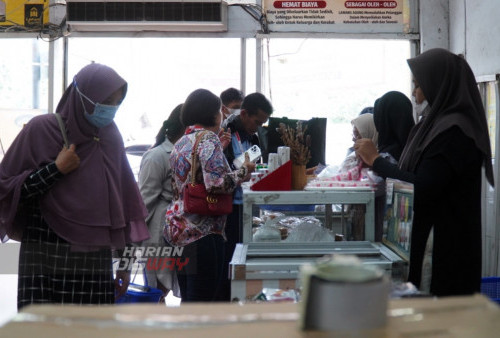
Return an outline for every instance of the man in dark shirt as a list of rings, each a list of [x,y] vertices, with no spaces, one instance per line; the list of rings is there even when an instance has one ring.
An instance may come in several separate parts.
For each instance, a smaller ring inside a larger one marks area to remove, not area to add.
[[[237,169],[232,161],[254,145],[261,146],[259,135],[261,135],[262,125],[266,123],[273,111],[272,103],[261,93],[253,93],[246,96],[242,102],[240,115],[231,115],[226,121],[226,130],[231,132],[231,142],[226,148],[224,152],[229,163],[232,168]],[[242,242],[242,201],[243,193],[241,187],[235,190],[233,200],[233,211],[227,218],[225,230],[227,240],[225,244],[225,259],[223,275],[225,277],[220,285],[217,299],[221,301],[230,301],[230,277],[228,276],[229,266],[236,244]]]

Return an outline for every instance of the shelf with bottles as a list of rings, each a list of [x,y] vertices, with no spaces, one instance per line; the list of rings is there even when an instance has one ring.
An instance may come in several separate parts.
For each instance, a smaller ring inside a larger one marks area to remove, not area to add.
[[[387,187],[387,200],[384,221],[384,234],[383,243],[399,254],[402,258],[408,261],[409,259],[411,232],[413,220],[413,184],[391,179],[387,179],[386,185]]]

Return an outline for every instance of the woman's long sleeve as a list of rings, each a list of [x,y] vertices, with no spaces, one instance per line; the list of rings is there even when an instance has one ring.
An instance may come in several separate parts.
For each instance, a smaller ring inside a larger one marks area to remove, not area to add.
[[[53,162],[35,171],[25,180],[21,190],[21,196],[23,199],[27,199],[42,195],[52,187],[54,183],[64,176],[57,168],[55,162]]]
[[[139,189],[144,202],[149,214],[151,215],[158,202],[162,192],[163,186],[163,177],[167,168],[165,167],[168,163],[163,165],[153,158],[143,158],[143,160],[139,174]]]
[[[433,141],[433,143],[429,146],[421,160],[415,173],[408,172],[400,170],[397,166],[380,157],[375,160],[373,164],[373,170],[381,176],[385,178],[389,177],[412,183],[415,187],[416,205],[427,210],[434,210],[434,207],[455,178],[459,176],[459,173],[476,161],[481,161],[477,157],[475,145],[459,128],[453,127],[443,133]],[[432,217],[429,213],[426,217]]]
[[[400,170],[397,165],[392,163],[388,160],[382,157],[378,157],[374,162],[372,167],[374,172],[378,175],[384,178],[392,178],[397,179],[411,183],[414,183],[415,179],[415,174],[405,171]]]

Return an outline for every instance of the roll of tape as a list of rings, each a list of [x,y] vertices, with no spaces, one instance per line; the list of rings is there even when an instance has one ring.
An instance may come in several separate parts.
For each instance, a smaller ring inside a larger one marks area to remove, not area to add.
[[[389,277],[381,270],[374,266],[368,266],[361,263],[352,265],[329,262],[316,265],[306,265],[301,267],[301,274],[304,287],[301,320],[302,328],[306,330],[314,330],[337,331],[370,329],[385,326],[387,319],[387,308],[390,285]]]

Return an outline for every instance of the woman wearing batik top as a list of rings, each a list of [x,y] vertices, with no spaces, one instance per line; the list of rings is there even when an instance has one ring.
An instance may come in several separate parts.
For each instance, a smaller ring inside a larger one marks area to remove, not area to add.
[[[183,190],[185,185],[191,182],[192,151],[197,137],[200,138],[197,151],[199,167],[196,172],[196,182],[204,182],[208,192],[232,193],[235,188],[243,182],[249,180],[250,173],[255,170],[255,164],[247,162],[238,170],[232,171],[223,153],[223,149],[218,136],[222,119],[221,102],[217,96],[205,89],[198,89],[191,93],[184,103],[181,114],[181,122],[188,127],[184,135],[176,143],[170,157],[170,162],[173,172],[173,202],[166,214],[166,224],[164,232],[165,239],[172,245],[183,247],[183,258],[190,260],[177,275],[181,292],[182,301],[213,301],[222,276],[222,265],[224,261],[224,229],[227,215],[217,216],[206,216],[184,212],[183,197]]]
[[[61,115],[70,145],[66,147],[61,129],[54,114],[46,114],[34,117],[21,131],[7,152],[0,166],[0,234],[2,241],[12,238],[21,240],[18,280],[18,308],[34,303],[83,304],[112,304],[115,300],[115,289],[120,297],[128,288],[129,275],[126,270],[118,271],[115,280],[112,269],[112,249],[122,249],[128,244],[141,241],[150,237],[145,222],[146,211],[131,169],[126,157],[122,138],[113,120],[114,116],[126,93],[127,83],[112,68],[94,63],[83,68],[74,78],[61,99],[56,110]]]

